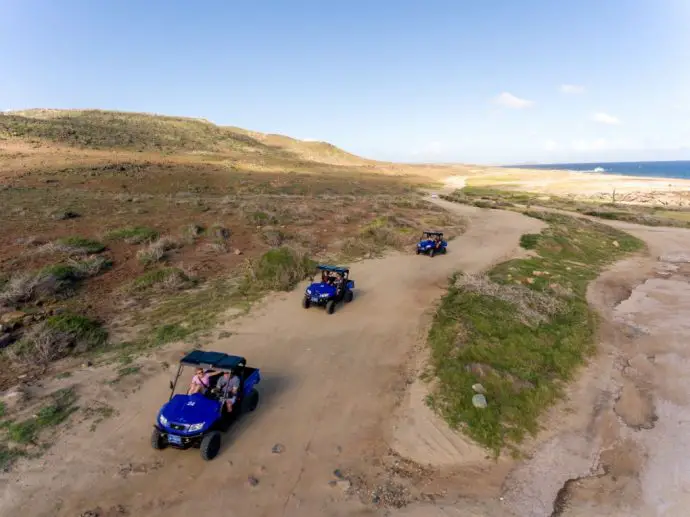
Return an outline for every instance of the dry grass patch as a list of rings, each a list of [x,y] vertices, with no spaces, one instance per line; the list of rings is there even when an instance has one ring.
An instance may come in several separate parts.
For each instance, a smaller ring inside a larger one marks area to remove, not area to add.
[[[170,236],[163,236],[137,252],[137,260],[145,266],[150,266],[166,259],[170,251],[180,248],[181,244],[178,240]]]

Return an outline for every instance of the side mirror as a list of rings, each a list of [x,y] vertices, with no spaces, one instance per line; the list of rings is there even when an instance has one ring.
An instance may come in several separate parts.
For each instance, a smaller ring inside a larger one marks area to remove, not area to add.
[[[169,381],[169,386],[171,391],[174,390],[174,385],[172,381]]]

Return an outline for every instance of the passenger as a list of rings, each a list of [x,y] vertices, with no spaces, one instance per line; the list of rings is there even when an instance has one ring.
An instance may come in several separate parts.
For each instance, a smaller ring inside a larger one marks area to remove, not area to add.
[[[342,274],[338,273],[336,273],[334,284],[338,292],[338,293],[342,290],[344,282],[344,279]]]
[[[240,381],[239,377],[231,370],[223,373],[223,376],[219,379],[216,387],[219,391],[221,399],[225,401],[226,407],[228,413],[232,411],[232,408],[236,400],[238,391],[239,391]]]
[[[190,386],[187,393],[188,395],[192,395],[198,393],[205,394],[210,387],[211,383],[211,377],[213,377],[221,374],[222,372],[218,372],[211,370],[205,373],[203,368],[197,368],[195,374],[192,379]]]
[[[434,241],[434,246],[436,249],[440,249],[441,245],[441,239],[440,235],[436,235]]]

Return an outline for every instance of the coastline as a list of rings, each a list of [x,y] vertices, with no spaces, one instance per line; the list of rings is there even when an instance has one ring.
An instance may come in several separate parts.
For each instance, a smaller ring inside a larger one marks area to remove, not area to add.
[[[661,206],[672,206],[685,207],[690,206],[690,179],[665,178],[547,169],[513,168],[486,167],[480,172],[475,169],[465,179],[467,186],[529,191],[546,195],[553,195],[593,201],[635,204],[657,204]]]

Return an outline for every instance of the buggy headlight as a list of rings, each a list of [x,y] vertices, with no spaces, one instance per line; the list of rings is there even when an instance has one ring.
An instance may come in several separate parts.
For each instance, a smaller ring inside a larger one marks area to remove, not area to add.
[[[205,423],[206,422],[201,422],[203,423],[198,423],[190,425],[188,429],[189,432],[199,431],[200,430],[204,427]]]
[[[309,288],[306,289],[306,294],[311,294],[311,289]]]
[[[320,297],[322,298],[326,298],[330,295],[327,293],[323,293],[325,294],[321,294]]]
[[[159,417],[159,421],[162,425],[167,426],[168,424],[168,420],[161,414]]]

